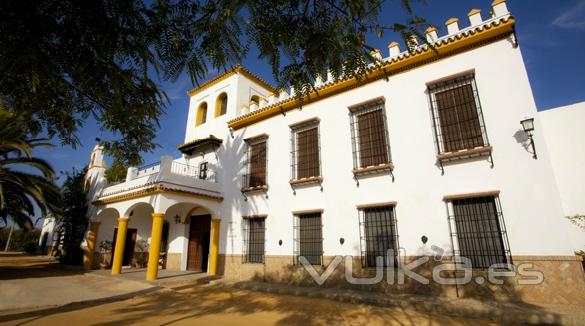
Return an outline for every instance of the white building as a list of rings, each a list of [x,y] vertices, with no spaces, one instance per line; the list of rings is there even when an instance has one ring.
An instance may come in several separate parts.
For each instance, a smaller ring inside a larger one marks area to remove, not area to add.
[[[201,270],[235,280],[251,279],[291,283],[313,282],[298,260],[301,255],[322,272],[337,254],[354,256],[354,276],[371,275],[375,257],[391,249],[402,249],[397,261],[404,264],[422,256],[436,256],[416,271],[429,275],[433,266],[463,255],[471,259],[475,276],[487,276],[486,268],[496,263],[515,264],[529,263],[544,274],[544,284],[520,285],[521,276],[508,276],[503,286],[487,286],[478,281],[465,285],[422,285],[410,280],[404,285],[379,284],[370,286],[377,291],[426,293],[552,302],[584,301],[585,283],[580,257],[575,256],[564,215],[584,212],[582,185],[574,189],[570,178],[580,165],[561,167],[567,160],[553,158],[556,150],[569,156],[553,112],[538,115],[522,57],[514,32],[515,20],[502,0],[495,0],[490,18],[475,9],[469,13],[469,23],[449,18],[444,36],[432,28],[427,31],[427,41],[435,46],[435,51],[422,42],[411,54],[394,42],[389,45],[389,54],[371,66],[366,80],[347,77],[335,81],[329,76],[317,79],[316,92],[299,108],[291,90],[279,92],[243,67],[236,67],[189,92],[190,104],[184,144],[177,147],[183,154],[180,158],[162,157],[159,163],[129,170],[125,183],[105,185],[101,149],[96,146],[88,174],[93,196],[92,222],[88,237],[88,264],[98,262],[97,244],[116,237],[112,273],[121,273],[121,265],[130,264],[139,239],[150,242],[148,279],[156,279],[160,252],[166,257],[166,269]],[[534,117],[533,139],[538,157],[534,159],[529,138],[519,121]],[[342,264],[324,286],[346,286]]]

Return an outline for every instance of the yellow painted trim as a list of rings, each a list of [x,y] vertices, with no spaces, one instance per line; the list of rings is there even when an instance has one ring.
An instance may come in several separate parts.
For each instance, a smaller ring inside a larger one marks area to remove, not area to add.
[[[492,7],[502,3],[504,3],[507,1],[505,0],[494,0],[491,5]]]
[[[313,91],[303,99],[304,105],[318,101],[370,83],[400,73],[428,64],[443,58],[452,56],[500,39],[513,33],[515,19],[511,16],[483,26],[481,30],[476,29],[441,40],[434,45],[434,49],[420,47],[413,53],[407,53],[369,69],[365,76],[359,80],[352,77],[343,78],[334,83],[325,85],[317,88],[317,92]],[[237,130],[291,110],[298,108],[298,102],[293,97],[286,100],[270,105],[250,113],[243,115],[228,122],[228,127]]]
[[[481,12],[481,10],[479,9],[473,9],[468,13],[468,17],[476,14],[480,14]]]
[[[274,93],[275,91],[274,87],[264,80],[247,69],[240,65],[239,65],[221,74],[197,87],[191,90],[187,93],[190,97],[196,94],[201,92],[206,89],[236,74],[241,74],[246,77],[250,79],[271,92]]]
[[[394,47],[399,46],[399,43],[398,43],[394,41],[395,42],[393,42],[388,45],[388,48],[390,48]]]
[[[211,238],[210,257],[208,275],[217,275],[217,271],[219,251],[219,243],[220,225],[221,219],[212,219],[211,223]]]
[[[216,97],[215,106],[215,110],[214,117],[216,118],[221,116],[228,112],[226,107],[226,112],[222,114],[221,111],[221,106],[222,102],[220,98],[225,97],[225,101],[229,100],[226,92],[222,92]]]
[[[115,247],[111,273],[113,275],[120,275],[122,267],[123,255],[125,247],[126,237],[127,232],[128,220],[127,218],[118,218],[118,228]]]
[[[149,251],[149,256],[147,268],[147,272],[146,281],[152,281],[157,279],[159,263],[161,242],[162,238],[162,233],[164,221],[164,213],[153,213],[152,216],[151,241]]]
[[[97,205],[102,205],[114,203],[143,197],[158,194],[177,194],[186,196],[194,198],[198,198],[203,199],[219,202],[223,201],[223,197],[197,193],[184,190],[168,188],[159,185],[152,187],[148,188],[138,191],[126,194],[104,199],[97,200],[91,203]]]
[[[100,222],[98,221],[91,221],[89,229],[86,240],[87,247],[84,253],[83,264],[85,269],[88,270],[92,269],[94,255],[97,236],[99,228]]]
[[[436,32],[438,31],[436,27],[432,26],[428,28],[427,28],[425,32],[425,33],[429,34],[428,33]]]
[[[447,26],[450,25],[454,23],[456,23],[460,20],[457,18],[451,18],[445,22],[446,27]]]
[[[206,121],[208,105],[207,102],[203,101],[205,102],[200,103],[197,109],[196,114],[196,121],[195,125],[198,126],[205,123]]]

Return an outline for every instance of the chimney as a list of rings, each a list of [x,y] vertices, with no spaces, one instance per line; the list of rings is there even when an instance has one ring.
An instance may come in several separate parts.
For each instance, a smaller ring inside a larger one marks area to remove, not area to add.
[[[491,5],[494,13],[494,16],[497,17],[503,16],[509,14],[509,12],[505,0],[494,0]]]
[[[400,50],[399,44],[397,42],[393,42],[388,45],[389,53],[390,58],[393,58],[399,55],[401,51]]]
[[[374,49],[374,50],[370,52],[370,55],[376,59],[376,60],[381,61],[382,59],[382,55],[379,49]]]
[[[445,24],[446,28],[447,26],[448,34],[451,35],[455,34],[459,32],[459,28],[458,23],[459,19],[457,18],[450,18]]]
[[[319,75],[317,75],[315,79],[315,82],[314,87],[320,87],[323,83],[322,77]]]
[[[430,43],[434,43],[438,38],[437,32],[437,28],[436,28],[432,26],[426,30],[426,34],[427,42]]]
[[[481,15],[481,10],[477,9],[472,9],[468,14],[469,21],[471,26],[475,26],[480,25],[483,21]]]

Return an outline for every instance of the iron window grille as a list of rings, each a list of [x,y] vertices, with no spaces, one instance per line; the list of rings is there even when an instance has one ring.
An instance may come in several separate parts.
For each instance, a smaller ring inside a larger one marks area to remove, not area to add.
[[[243,247],[242,245],[243,263],[264,263],[265,259],[265,216],[261,217],[244,217],[242,223]]]
[[[266,186],[267,184],[267,137],[262,137],[249,140],[246,141],[247,146],[245,158],[243,163],[245,171],[242,176],[242,188],[252,188]]]
[[[350,119],[354,168],[359,169],[382,164],[391,163],[391,159],[385,110],[384,99],[380,98],[354,108],[350,108]]]
[[[358,209],[359,217],[360,234],[361,258],[363,267],[376,267],[376,257],[383,256],[384,266],[397,266],[397,259],[399,252],[397,226],[395,215],[395,207],[389,205],[385,206],[371,207]],[[388,250],[393,250],[394,254],[390,259],[388,256]]]
[[[293,180],[315,177],[321,176],[320,145],[319,132],[319,120],[312,120],[298,125],[291,126],[291,176]]]
[[[318,212],[310,213],[295,215],[293,227],[294,231],[294,264],[300,264],[300,257],[305,257],[310,264],[315,265],[322,265],[323,251],[322,222],[322,215],[319,211]]]
[[[438,152],[440,154],[481,147],[489,146],[489,142],[483,116],[474,73],[473,73],[433,84],[428,86],[428,92],[430,97],[432,117]]]
[[[511,264],[512,262],[508,239],[500,203],[498,196],[486,196],[482,197],[474,197],[447,201],[448,220],[454,259],[456,261],[460,261],[456,258],[465,257],[470,259],[473,268],[486,269],[495,264]]]

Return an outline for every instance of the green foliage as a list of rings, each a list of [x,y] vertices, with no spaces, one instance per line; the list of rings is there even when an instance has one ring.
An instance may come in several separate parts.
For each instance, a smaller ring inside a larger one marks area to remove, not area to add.
[[[82,265],[83,253],[81,246],[85,232],[89,223],[86,216],[87,212],[86,191],[84,183],[86,170],[74,171],[68,174],[61,188],[63,196],[63,202],[62,213],[56,217],[58,224],[58,230],[63,236],[63,253],[61,257],[61,262],[71,265]]]
[[[168,100],[157,82],[158,78],[173,81],[186,71],[195,85],[206,77],[211,70],[227,69],[242,62],[251,47],[259,49],[259,57],[269,63],[279,87],[294,85],[299,105],[303,95],[311,91],[315,77],[330,70],[335,78],[342,76],[363,77],[367,63],[376,60],[369,55],[371,49],[365,37],[370,32],[382,37],[385,30],[397,31],[405,38],[411,34],[422,35],[427,25],[423,19],[415,15],[410,0],[397,0],[397,8],[406,14],[406,22],[385,25],[378,22],[383,0],[295,0],[212,0],[208,1],[192,0],[98,0],[92,1],[46,0],[29,1],[2,0],[0,10],[3,14],[0,24],[0,106],[26,115],[28,130],[32,136],[44,131],[50,136],[58,136],[63,144],[78,145],[76,134],[88,117],[93,116],[104,130],[112,132],[114,138],[104,140],[105,150],[117,161],[129,166],[141,164],[140,152],[153,150],[157,146],[153,142],[160,117]]]
[[[26,122],[23,116],[0,109],[0,219],[6,224],[8,219],[12,220],[22,228],[31,229],[33,224],[31,218],[34,214],[35,205],[39,207],[43,216],[58,212],[61,195],[59,189],[54,183],[54,172],[51,166],[45,160],[33,157],[33,149],[37,147],[48,147],[53,145],[46,143],[46,139],[29,139],[26,132]]]
[[[100,242],[99,247],[100,248],[100,252],[105,253],[110,253],[112,249],[113,245],[112,241],[106,240],[104,240]]]
[[[108,182],[111,183],[115,182],[122,181],[126,178],[127,170],[127,166],[124,165],[120,163],[114,163],[112,166],[105,171],[105,176]]]
[[[32,254],[36,253],[38,247],[38,243],[40,238],[41,231],[37,229],[28,230],[26,229],[14,229],[10,243],[9,251],[24,251],[28,253]],[[5,228],[0,230],[0,250],[4,250],[7,241],[10,233],[10,228]]]

